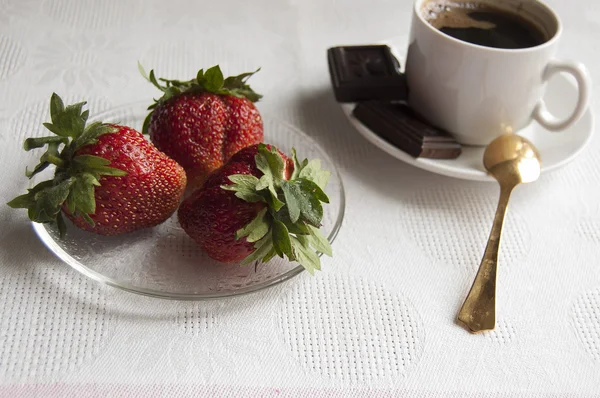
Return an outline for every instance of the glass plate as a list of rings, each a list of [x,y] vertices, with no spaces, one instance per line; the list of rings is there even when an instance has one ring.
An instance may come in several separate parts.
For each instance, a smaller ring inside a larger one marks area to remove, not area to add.
[[[285,261],[277,257],[265,264],[242,266],[235,264],[223,264],[210,259],[195,242],[190,239],[180,227],[175,213],[171,218],[159,226],[120,236],[106,237],[82,231],[68,222],[67,236],[62,241],[53,225],[33,223],[34,229],[44,244],[62,260],[81,273],[97,281],[134,293],[161,298],[185,300],[199,300],[239,295],[257,291],[284,281],[295,276],[305,269],[298,264]],[[341,178],[335,164],[313,139],[285,122],[264,117],[265,142],[276,146],[285,153],[289,154],[292,147],[296,148],[299,158],[321,158],[323,168],[333,172],[326,190],[331,203],[324,206],[323,231],[332,243],[339,230],[344,215],[345,199]],[[147,111],[147,103],[134,103],[103,112],[92,119],[127,125],[140,130]],[[51,178],[51,171],[38,178]],[[326,256],[323,266],[327,266]]]

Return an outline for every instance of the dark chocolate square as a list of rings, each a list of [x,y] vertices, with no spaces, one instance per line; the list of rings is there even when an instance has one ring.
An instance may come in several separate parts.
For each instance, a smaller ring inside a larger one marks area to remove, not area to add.
[[[328,61],[330,74],[335,96],[338,102],[357,102],[371,100],[405,101],[408,93],[405,76],[399,72],[400,64],[392,54],[390,48],[384,45],[371,45],[367,46],[355,46],[333,47],[328,50]]]
[[[373,132],[393,145],[414,157],[418,157],[442,159],[453,159],[461,155],[461,146],[444,130],[434,127],[404,104],[397,104],[381,101],[360,102],[353,111],[354,116]]]

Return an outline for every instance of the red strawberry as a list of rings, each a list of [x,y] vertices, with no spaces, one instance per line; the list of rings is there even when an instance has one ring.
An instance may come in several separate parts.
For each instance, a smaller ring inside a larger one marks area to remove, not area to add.
[[[85,102],[65,107],[59,96],[54,93],[51,100],[51,123],[44,124],[55,136],[27,139],[24,146],[26,150],[48,146],[47,152],[41,157],[39,165],[27,175],[31,177],[52,164],[56,166],[54,179],[39,183],[26,194],[18,197],[7,204],[14,208],[28,208],[31,220],[42,223],[57,222],[61,235],[66,231],[61,211],[79,228],[103,235],[116,235],[154,226],[164,222],[176,210],[186,185],[186,176],[182,167],[157,149],[138,132],[128,127],[94,122],[86,127],[88,111],[81,112]]]
[[[262,142],[263,138],[263,126],[261,117],[253,102],[258,101],[261,96],[255,93],[245,82],[254,72],[224,79],[219,66],[214,66],[206,71],[200,70],[196,78],[185,82],[174,80],[159,79],[165,84],[159,84],[152,70],[147,79],[165,94],[149,108],[151,110],[144,124],[144,133],[148,133],[155,146],[178,162],[186,170],[189,185],[193,187],[201,186],[212,172],[222,166],[237,152],[243,148]],[[141,66],[140,71],[146,76]]]
[[[244,149],[234,155],[228,163],[211,175],[202,188],[197,190],[182,203],[178,211],[179,222],[188,235],[193,239],[214,259],[222,262],[247,264],[253,261],[265,262],[277,255],[302,264],[311,273],[320,268],[319,252],[331,255],[331,248],[327,240],[319,231],[323,214],[321,202],[328,203],[328,199],[323,190],[331,173],[320,169],[319,160],[298,162],[294,150],[291,160],[270,145],[258,144]]]

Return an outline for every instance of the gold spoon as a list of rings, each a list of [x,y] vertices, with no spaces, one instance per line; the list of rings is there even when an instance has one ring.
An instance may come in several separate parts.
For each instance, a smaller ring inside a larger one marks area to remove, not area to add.
[[[492,228],[481,264],[470,291],[458,315],[458,320],[464,324],[474,333],[494,329],[495,325],[495,307],[497,264],[502,228],[510,196],[514,188],[521,183],[528,183],[537,180],[540,174],[541,159],[538,151],[532,143],[526,139],[517,135],[507,134],[494,139],[486,148],[483,159],[485,169],[500,183],[500,196]]]

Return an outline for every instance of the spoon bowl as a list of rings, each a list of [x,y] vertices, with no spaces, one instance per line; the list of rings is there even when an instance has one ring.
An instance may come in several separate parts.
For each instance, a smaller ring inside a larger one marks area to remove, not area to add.
[[[500,183],[510,183],[515,186],[521,183],[527,183],[532,182],[538,179],[541,171],[541,157],[536,147],[528,140],[520,136],[511,134],[507,134],[497,138],[486,147],[483,158],[484,166],[489,173]]]
[[[541,159],[538,151],[532,143],[526,139],[517,135],[507,134],[499,137],[492,141],[485,149],[483,162],[486,169],[500,184],[500,196],[493,224],[483,258],[471,289],[458,315],[458,320],[467,326],[472,333],[495,329],[496,320],[495,311],[497,264],[503,223],[507,209],[509,198],[514,188],[519,184],[533,182],[539,178],[541,167]]]

